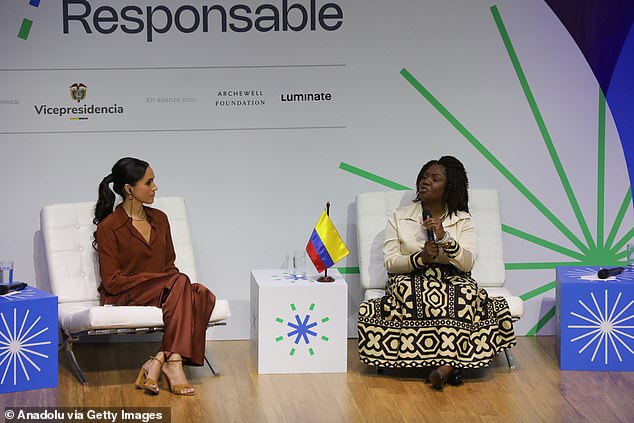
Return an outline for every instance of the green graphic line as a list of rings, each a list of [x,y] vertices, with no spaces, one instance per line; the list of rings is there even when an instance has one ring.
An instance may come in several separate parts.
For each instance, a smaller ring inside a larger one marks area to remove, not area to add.
[[[614,243],[632,199],[631,186],[627,191],[606,240],[605,202],[606,166],[606,100],[603,92],[599,90],[597,148],[597,205],[596,240],[594,239],[545,123],[497,7],[493,5],[490,10],[502,40],[534,119],[582,233],[586,244],[574,233],[534,194],[485,146],[404,67],[400,73],[445,119],[453,127],[556,228],[578,248],[579,252],[507,225],[501,225],[504,232],[521,239],[562,254],[579,261],[505,263],[505,270],[526,270],[553,269],[558,266],[601,265],[609,265],[625,257],[626,251],[619,251],[634,235],[634,226],[618,242]],[[405,190],[409,188],[369,172],[341,162],[339,168],[395,190]],[[555,307],[551,307],[527,333],[528,337],[536,335],[555,315]],[[538,296],[555,288],[556,282],[552,281],[523,294],[521,298],[525,301]],[[344,267],[339,269],[341,273],[360,273],[359,267]]]
[[[283,336],[279,336],[281,337],[278,337],[274,340],[277,342],[279,342],[283,340]]]
[[[284,320],[278,317],[274,320],[276,320],[276,322],[283,324],[284,322]]]
[[[531,263],[505,263],[505,270],[532,270],[549,269],[553,269],[558,266],[577,266],[581,264],[579,262],[535,262]],[[582,263],[583,264],[587,263]]]
[[[472,134],[414,77],[403,67],[400,73],[440,114],[460,133],[523,195],[557,228],[583,252],[587,252],[588,248],[523,184]]]
[[[584,252],[581,253],[543,239],[508,225],[501,225],[504,232],[540,246],[563,254],[571,258],[579,260],[578,262],[529,263],[522,264],[516,263],[507,264],[507,270],[523,270],[546,269],[553,269],[558,265],[605,265],[616,264],[619,258],[607,247],[596,247],[590,250],[584,245]],[[360,273],[359,267],[342,267],[338,268],[342,274],[356,274]],[[628,198],[626,198],[622,207],[622,211],[617,218],[617,222],[622,220],[629,204]]]
[[[556,251],[575,259],[583,260],[585,256],[580,253],[558,245],[551,242],[527,233],[518,229],[512,227],[508,225],[502,224],[502,231],[517,237],[541,246],[551,250]]]
[[[308,349],[310,356],[313,356],[314,354],[314,352],[312,348],[310,348]]]
[[[526,333],[526,336],[535,336],[539,330],[540,330],[554,317],[555,313],[555,307],[553,306],[537,323],[537,324]]]
[[[597,163],[597,174],[598,178],[597,183],[597,247],[601,248],[605,246],[604,241],[604,215],[605,209],[604,205],[605,191],[605,129],[606,107],[606,101],[602,90],[599,87],[599,100],[598,123],[598,140]]]
[[[622,238],[620,241],[615,244],[612,250],[613,253],[615,253],[623,247],[624,247],[626,243],[630,241],[634,235],[634,228],[631,228]]]
[[[315,306],[314,302],[313,304],[312,302],[309,308],[310,311],[314,311],[313,310]]]
[[[520,298],[524,301],[526,301],[530,299],[540,295],[553,289],[555,289],[556,285],[556,281],[552,281],[548,283],[530,291],[524,294],[520,295]]]
[[[337,270],[342,274],[358,274],[361,272],[360,271],[359,267],[337,267]]]
[[[291,348],[289,355],[292,356],[294,356],[296,350],[293,348]]]
[[[343,162],[341,162],[339,168],[343,170],[377,183],[396,190],[408,190],[412,188],[410,188],[366,171]]]
[[[579,224],[585,237],[587,245],[592,249],[595,249],[595,244],[586,221],[553,143],[534,96],[525,75],[497,7],[494,5],[490,9],[492,15],[504,44],[530,108],[557,173]]]
[[[27,40],[33,23],[31,20],[24,18],[23,20],[17,36],[23,40]]]
[[[510,226],[502,224],[502,229],[504,232],[535,244],[561,253],[579,261],[580,262],[561,262],[539,263],[507,263],[506,270],[524,270],[547,269],[553,269],[559,265],[573,265],[577,264],[596,265],[606,265],[615,262],[618,258],[606,248],[596,248],[590,251],[584,245],[585,254],[577,252],[538,237]],[[337,269],[343,274],[358,274],[360,271],[358,267],[342,267]],[[622,207],[621,217],[617,220],[622,220],[628,207],[627,197]]]
[[[291,302],[290,306],[292,310],[292,311],[296,311],[296,306],[292,303]]]
[[[329,321],[329,318],[328,317],[324,317],[321,321],[323,323],[325,323]]]
[[[329,341],[329,338],[325,336],[321,336],[321,339],[327,342]]]
[[[627,191],[625,195],[616,217],[613,225],[606,241],[606,245],[608,246],[612,245],[613,242],[625,216],[626,212],[629,208],[630,202],[632,201],[632,197],[631,186],[630,186]]]

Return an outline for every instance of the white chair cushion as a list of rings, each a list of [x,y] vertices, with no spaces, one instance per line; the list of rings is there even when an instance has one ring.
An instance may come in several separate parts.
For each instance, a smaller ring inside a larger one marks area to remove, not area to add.
[[[512,295],[507,289],[503,288],[489,287],[485,287],[487,292],[490,297],[504,297],[507,301],[511,314],[515,319],[519,319],[524,315],[525,311],[524,301],[518,296]]]
[[[70,333],[77,333],[92,330],[119,328],[163,327],[162,312],[161,308],[150,306],[100,306],[98,301],[88,301],[86,302],[69,302],[59,304],[58,312],[59,324]],[[231,314],[228,301],[218,298],[210,319],[210,324],[230,318]]]
[[[368,289],[367,291],[366,289],[364,296],[364,300],[369,300],[371,299],[383,297],[385,294],[385,290],[381,289]]]

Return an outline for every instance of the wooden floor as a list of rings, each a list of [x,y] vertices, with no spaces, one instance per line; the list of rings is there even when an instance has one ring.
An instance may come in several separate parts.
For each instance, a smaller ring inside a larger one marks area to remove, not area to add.
[[[86,386],[79,384],[70,370],[64,355],[60,356],[59,385],[58,389],[47,389],[0,395],[1,406],[116,407],[171,407],[172,422],[381,422],[626,422],[634,422],[634,372],[561,372],[558,368],[554,337],[521,337],[513,351],[518,364],[517,370],[508,370],[504,356],[497,357],[490,369],[468,372],[466,384],[459,387],[447,386],[441,393],[422,383],[426,370],[413,370],[379,374],[359,362],[356,350],[356,340],[348,340],[348,373],[337,374],[259,375],[250,354],[250,343],[246,341],[209,341],[206,348],[223,374],[214,378],[208,368],[188,368],[188,375],[198,391],[195,397],[179,397],[162,390],[158,396],[150,396],[134,388],[132,383],[143,359],[157,350],[159,345],[146,343],[84,344],[76,346],[78,360],[90,382]]]

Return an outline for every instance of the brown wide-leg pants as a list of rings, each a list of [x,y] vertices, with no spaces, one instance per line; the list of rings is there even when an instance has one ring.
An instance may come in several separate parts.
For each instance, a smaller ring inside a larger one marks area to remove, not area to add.
[[[208,322],[216,301],[215,295],[204,286],[198,283],[191,283],[186,274],[176,273],[149,280],[139,284],[130,289],[115,295],[102,295],[101,301],[102,305],[145,306],[154,306],[162,308],[163,312],[164,331],[161,350],[166,352],[166,359],[172,353],[178,353],[183,357],[183,364],[202,366],[204,362],[205,336]]]

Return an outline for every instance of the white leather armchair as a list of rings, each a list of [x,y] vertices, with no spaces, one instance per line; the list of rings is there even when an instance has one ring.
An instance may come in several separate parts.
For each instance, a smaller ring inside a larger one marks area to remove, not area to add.
[[[388,219],[394,209],[410,203],[415,196],[412,190],[365,193],[359,194],[356,199],[358,254],[361,286],[365,291],[364,299],[376,298],[385,295],[384,287],[388,277],[384,264],[383,248],[385,227]],[[507,300],[513,320],[519,320],[524,314],[524,302],[520,297],[512,295],[505,287],[505,270],[503,258],[502,237],[498,194],[497,190],[474,189],[469,191],[469,207],[477,232],[477,256],[472,275],[480,288],[485,288],[490,296],[502,296]],[[515,368],[515,361],[507,349],[506,356],[510,367]]]
[[[134,334],[149,333],[163,330],[162,312],[160,308],[149,306],[100,306],[97,288],[100,284],[99,267],[97,254],[92,245],[94,226],[93,222],[95,202],[83,202],[81,203],[54,204],[45,206],[41,212],[41,226],[51,290],[58,297],[59,305],[58,319],[62,335],[62,344],[74,372],[81,383],[86,385],[87,381],[77,362],[73,350],[73,343],[83,336],[118,334]],[[193,281],[197,281],[196,270],[184,199],[179,197],[156,198],[152,206],[162,210],[168,215],[176,254],[176,266]],[[228,302],[218,298],[210,319],[209,326],[225,325],[231,314]],[[213,373],[217,373],[206,354],[205,360]]]

